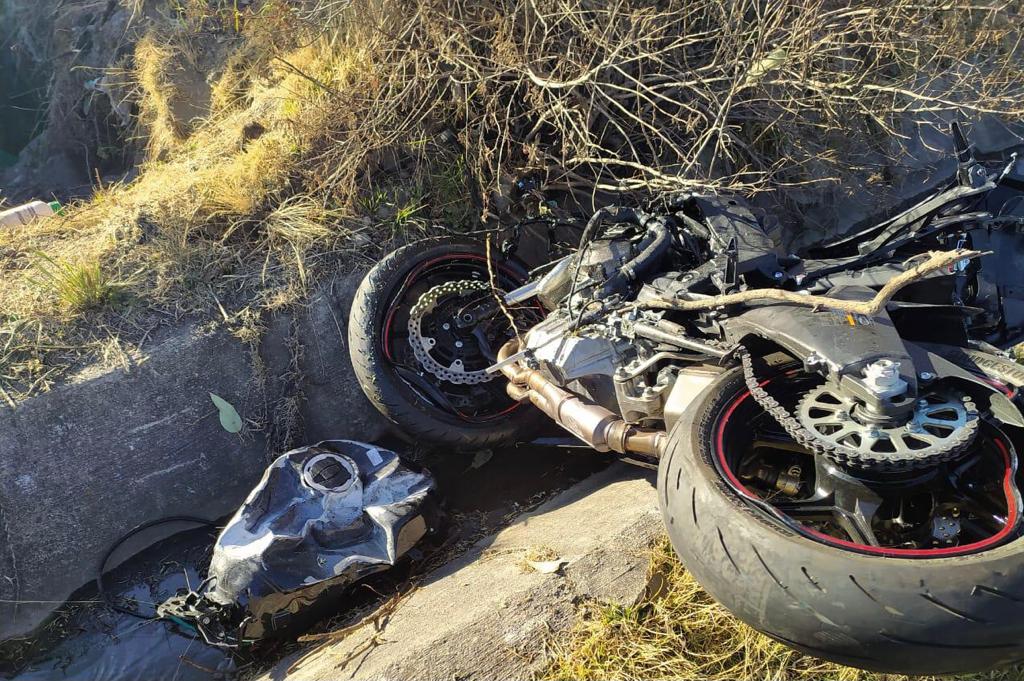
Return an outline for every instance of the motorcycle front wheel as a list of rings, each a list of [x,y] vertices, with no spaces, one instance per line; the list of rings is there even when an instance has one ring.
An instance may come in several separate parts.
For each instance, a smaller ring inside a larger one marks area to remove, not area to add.
[[[672,544],[687,568],[716,600],[750,626],[802,652],[842,664],[875,671],[910,674],[947,674],[979,671],[1020,661],[1024,656],[1024,540],[1020,536],[1021,507],[1015,449],[1008,436],[984,420],[971,450],[963,459],[946,464],[905,483],[906,498],[901,497],[902,480],[885,488],[881,505],[872,509],[867,534],[852,531],[859,502],[836,501],[849,490],[824,476],[848,477],[797,446],[753,399],[739,367],[721,375],[674,426],[658,474],[659,502]],[[768,380],[767,390],[800,392],[800,378],[791,375]]]
[[[370,270],[355,293],[349,321],[349,351],[356,377],[369,400],[410,441],[465,450],[494,447],[530,439],[544,418],[532,405],[518,403],[507,396],[502,374],[487,374],[485,369],[496,361],[497,350],[515,334],[508,317],[501,311],[467,322],[464,317],[493,299],[492,283],[500,291],[508,291],[525,283],[528,277],[525,267],[515,259],[492,254],[490,264],[485,243],[458,237],[437,237],[414,242],[387,255]],[[537,310],[517,308],[509,311],[525,329]]]

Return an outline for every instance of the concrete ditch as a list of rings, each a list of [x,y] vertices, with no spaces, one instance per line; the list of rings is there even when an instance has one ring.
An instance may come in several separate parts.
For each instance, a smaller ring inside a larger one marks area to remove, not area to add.
[[[385,434],[385,423],[364,397],[349,366],[345,326],[351,298],[364,272],[356,271],[323,285],[300,312],[273,318],[256,354],[224,329],[182,328],[149,351],[129,369],[114,369],[26,401],[14,409],[0,408],[0,640],[28,633],[76,589],[95,578],[99,564],[110,547],[133,528],[144,523],[182,514],[214,520],[233,512],[256,483],[274,452],[270,439],[288,437],[299,443],[341,436],[373,441]],[[290,399],[289,423],[234,435],[222,429],[208,393],[216,393],[234,405],[244,419],[272,420],[274,404]],[[110,565],[188,525],[169,523],[143,532],[119,550]]]
[[[468,679],[529,678],[549,662],[545,642],[552,636],[566,631],[575,623],[578,603],[587,600],[632,605],[643,596],[648,586],[649,547],[663,531],[652,472],[618,463],[560,493],[498,533],[479,542],[463,556],[427,575],[419,587],[401,602],[382,628],[369,621],[339,640],[290,656],[260,677],[264,681],[312,681],[333,679]],[[524,559],[529,550],[547,549],[563,564],[556,572],[539,572],[528,567]]]

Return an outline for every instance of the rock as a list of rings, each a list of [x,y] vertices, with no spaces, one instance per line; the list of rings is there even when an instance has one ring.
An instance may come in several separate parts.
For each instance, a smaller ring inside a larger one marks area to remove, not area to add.
[[[631,605],[642,596],[647,585],[648,549],[662,531],[652,474],[619,463],[563,492],[496,535],[478,543],[467,554],[426,576],[421,586],[400,604],[380,632],[369,623],[339,641],[287,658],[261,678],[265,680],[365,679],[528,678],[547,664],[544,642],[551,636],[569,629],[576,620],[578,602],[584,599]],[[540,546],[550,550],[565,563],[560,572],[545,573],[524,569],[526,551]]]

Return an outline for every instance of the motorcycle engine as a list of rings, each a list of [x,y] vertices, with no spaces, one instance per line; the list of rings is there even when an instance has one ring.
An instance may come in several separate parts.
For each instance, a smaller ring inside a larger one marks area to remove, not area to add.
[[[558,289],[562,297],[544,320],[529,330],[524,339],[524,348],[530,350],[539,370],[557,384],[635,422],[660,418],[674,374],[660,373],[650,377],[643,372],[645,360],[653,354],[653,344],[628,333],[631,319],[613,310],[628,292],[624,286],[610,292],[606,284],[635,253],[635,244],[625,237],[594,241],[579,254],[580,261],[571,258],[565,270],[565,280]],[[609,312],[592,318],[576,328],[582,306],[588,309],[605,309]],[[577,261],[579,265],[574,294],[570,295],[572,277],[577,271]]]
[[[603,290],[602,285],[611,280],[620,267],[635,254],[635,248],[631,240],[624,238],[598,240],[583,249],[579,266],[579,276],[576,283],[578,295],[584,299],[592,299],[597,295],[607,296],[626,293],[623,287],[613,291]]]
[[[617,335],[614,329],[604,324],[587,326],[575,333],[569,332],[574,318],[567,310],[559,309],[529,331],[525,338],[526,347],[531,350],[540,370],[559,385],[578,394],[583,395],[609,409],[615,409],[616,402],[613,378],[618,368],[636,357],[637,351],[630,341]]]

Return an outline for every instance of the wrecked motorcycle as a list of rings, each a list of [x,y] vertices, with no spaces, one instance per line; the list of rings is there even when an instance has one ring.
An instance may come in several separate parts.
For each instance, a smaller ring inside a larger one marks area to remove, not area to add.
[[[350,325],[351,358],[367,396],[396,424],[418,439],[467,448],[530,437],[542,413],[590,447],[658,464],[658,497],[671,541],[688,569],[715,598],[745,622],[800,651],[859,668],[917,674],[975,671],[1024,658],[1024,545],[1017,451],[1024,433],[1019,396],[1024,370],[1004,352],[1024,334],[1024,273],[1012,260],[1023,251],[1024,179],[1015,160],[977,161],[958,128],[954,128],[960,170],[950,184],[885,221],[792,256],[775,243],[763,219],[739,196],[695,192],[659,197],[643,208],[602,208],[585,224],[577,250],[530,275],[508,252],[457,239],[430,239],[391,253],[370,272],[357,294]]]

